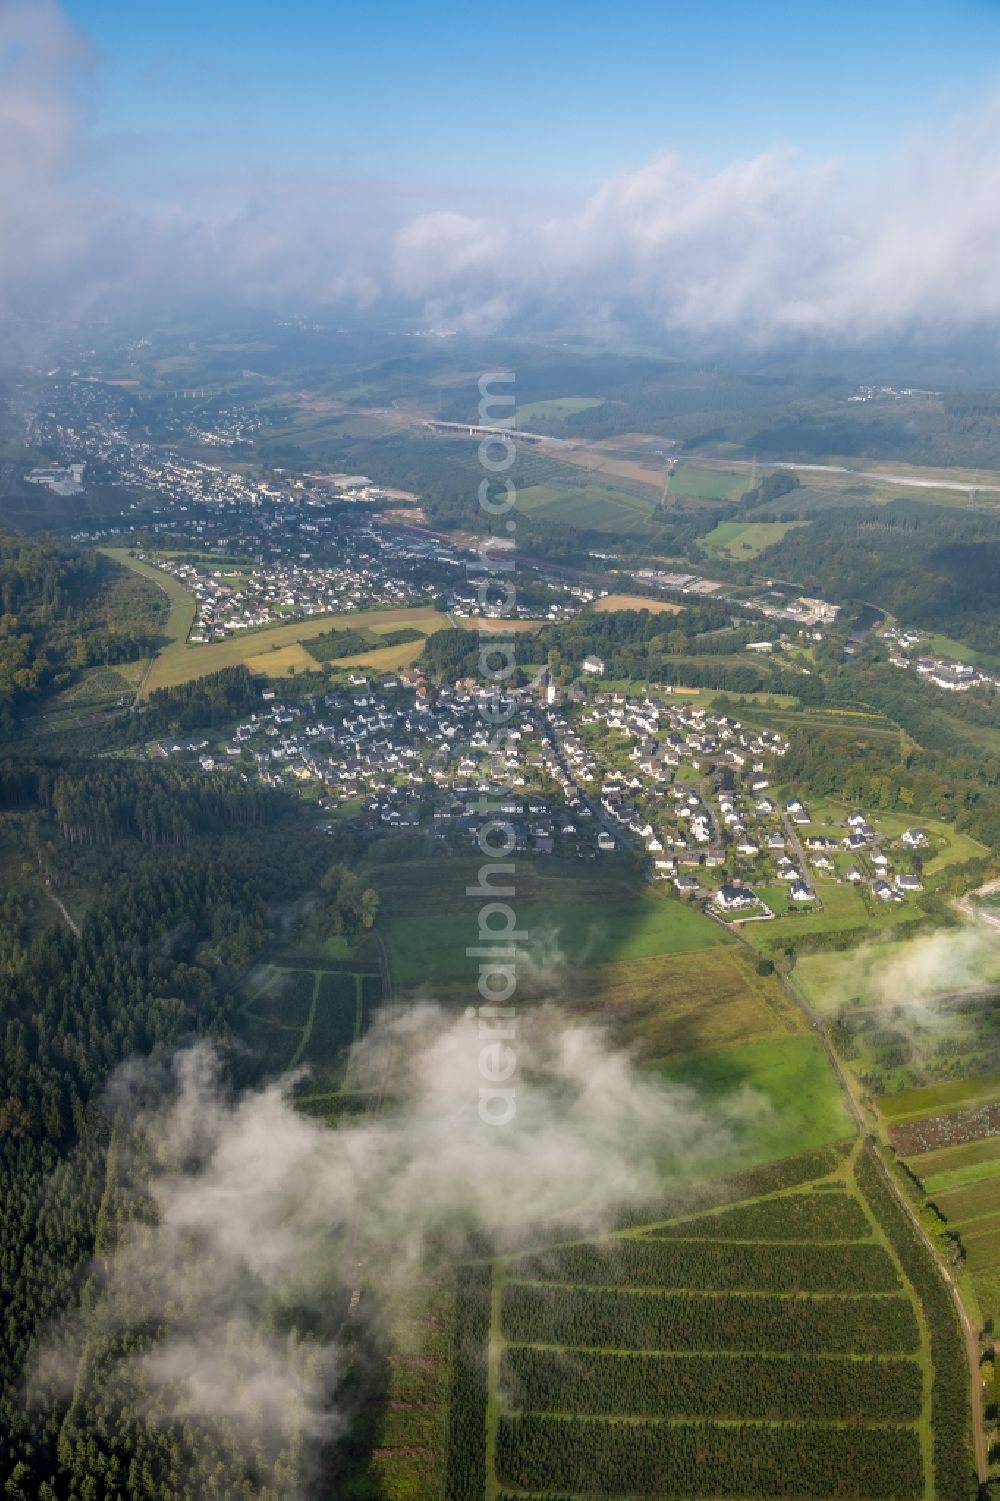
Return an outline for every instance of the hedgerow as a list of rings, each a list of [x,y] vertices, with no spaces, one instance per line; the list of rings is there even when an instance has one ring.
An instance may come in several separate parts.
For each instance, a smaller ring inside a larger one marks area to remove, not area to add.
[[[857,1163],[856,1177],[922,1305],[929,1332],[933,1365],[932,1398],[932,1435],[936,1501],[967,1501],[978,1493],[970,1440],[969,1376],[962,1334],[954,1304],[937,1267],[908,1215],[891,1190],[869,1143]]]

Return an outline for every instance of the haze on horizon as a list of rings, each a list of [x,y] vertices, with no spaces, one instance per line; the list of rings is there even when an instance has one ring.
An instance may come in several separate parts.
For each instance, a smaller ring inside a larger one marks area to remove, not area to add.
[[[634,4],[613,28],[605,10],[590,4],[476,19],[442,0],[416,10],[392,2],[365,15],[298,0],[280,10],[225,0],[205,15],[188,2],[139,16],[115,0],[0,0],[0,317],[54,320],[220,302],[278,309],[409,310],[437,326],[488,333],[551,325],[609,338],[643,334],[765,347],[794,340],[853,345],[915,338],[939,341],[1000,332],[1000,74],[1000,7],[991,0],[813,6],[808,15],[780,0],[749,9],[727,0],[707,8]]]

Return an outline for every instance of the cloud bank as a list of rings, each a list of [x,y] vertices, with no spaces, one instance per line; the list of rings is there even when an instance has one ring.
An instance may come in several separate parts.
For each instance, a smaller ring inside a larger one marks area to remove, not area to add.
[[[327,179],[200,181],[193,174],[183,193],[149,184],[141,204],[115,192],[102,168],[80,93],[90,68],[87,50],[52,0],[0,0],[0,187],[6,208],[0,223],[0,310],[68,315],[220,298],[272,306],[369,306],[404,300],[440,323],[477,330],[515,329],[529,318],[588,330],[627,328],[764,343],[800,338],[854,343],[913,335],[942,338],[1000,326],[1000,101],[960,118],[940,137],[915,138],[890,161],[868,172],[776,151],[706,172],[667,149],[607,180],[587,201],[555,214],[510,194],[434,187]]]

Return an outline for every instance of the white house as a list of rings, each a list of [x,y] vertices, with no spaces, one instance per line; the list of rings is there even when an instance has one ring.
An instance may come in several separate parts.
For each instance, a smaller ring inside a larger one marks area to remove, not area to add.
[[[582,668],[584,672],[593,675],[603,675],[605,670],[605,661],[596,655],[588,655],[583,658]]]
[[[738,911],[757,905],[757,897],[751,888],[727,884],[721,887],[717,894],[716,901],[719,907],[726,911]]]

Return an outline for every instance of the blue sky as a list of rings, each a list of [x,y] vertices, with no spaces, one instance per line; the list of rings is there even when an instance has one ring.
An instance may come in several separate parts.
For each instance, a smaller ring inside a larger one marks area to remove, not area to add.
[[[1000,0],[675,0],[464,7],[428,0],[349,6],[322,0],[238,0],[0,0],[0,271],[0,316],[5,307],[82,314],[128,304],[232,302],[287,308],[407,309],[431,326],[492,331],[547,320],[607,337],[632,327],[762,344],[796,337],[854,342],[1000,325]]]
[[[133,0],[65,0],[65,12],[96,49],[91,115],[107,173],[124,175],[259,172],[316,174],[489,187],[516,186],[573,196],[668,146],[710,169],[776,146],[792,146],[812,160],[838,157],[861,163],[879,158],[915,129],[931,130],[995,91],[1000,77],[1000,3],[996,0],[802,0],[689,0],[685,3],[546,3],[475,7],[432,1],[351,5],[312,0],[172,0],[166,5],[136,5]]]

